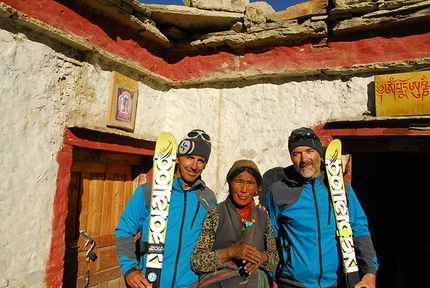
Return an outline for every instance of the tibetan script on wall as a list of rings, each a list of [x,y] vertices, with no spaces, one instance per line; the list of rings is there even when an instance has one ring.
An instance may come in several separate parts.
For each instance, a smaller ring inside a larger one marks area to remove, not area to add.
[[[430,71],[406,73],[383,75],[375,76],[375,94],[376,116],[391,116],[414,115],[419,115],[430,114],[430,87],[429,83],[430,75]]]

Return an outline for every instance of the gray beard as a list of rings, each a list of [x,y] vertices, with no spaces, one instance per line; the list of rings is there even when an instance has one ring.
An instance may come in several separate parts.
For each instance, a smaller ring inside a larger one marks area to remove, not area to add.
[[[312,163],[312,169],[302,170],[299,168],[298,172],[300,176],[306,179],[308,179],[313,178],[313,177],[319,170],[321,163],[321,159],[319,156],[316,162],[317,163]]]
[[[319,170],[312,167],[312,169],[309,169],[305,171],[299,170],[299,172],[300,176],[306,179],[312,178],[316,173]]]

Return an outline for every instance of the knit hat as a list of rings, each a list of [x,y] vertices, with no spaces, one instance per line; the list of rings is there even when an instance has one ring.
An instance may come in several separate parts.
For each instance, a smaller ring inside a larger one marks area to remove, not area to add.
[[[254,162],[250,160],[242,159],[243,160],[239,160],[235,161],[231,168],[229,170],[227,174],[226,179],[228,179],[230,175],[232,175],[237,169],[242,168],[250,168],[256,171],[258,175],[257,174],[257,179],[256,179],[260,187],[262,181],[262,177],[260,172],[257,166]]]
[[[188,133],[183,140],[179,143],[178,148],[178,156],[193,155],[200,156],[206,159],[206,162],[208,162],[211,151],[211,146],[210,137],[205,131],[198,129],[194,129]]]
[[[320,140],[316,134],[312,129],[306,127],[302,127],[297,129],[293,130],[289,138],[288,139],[288,147],[290,154],[296,147],[301,146],[307,146],[313,148],[319,153],[321,157],[324,157],[324,148],[322,145]]]

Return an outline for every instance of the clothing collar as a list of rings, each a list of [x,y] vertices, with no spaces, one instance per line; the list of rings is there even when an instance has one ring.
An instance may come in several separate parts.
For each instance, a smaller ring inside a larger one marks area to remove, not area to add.
[[[206,185],[204,181],[203,181],[200,176],[193,184],[188,191],[200,189],[202,190],[206,188]],[[178,191],[185,192],[185,191],[183,188],[183,180],[181,177],[177,177],[175,178],[174,179],[174,189]]]

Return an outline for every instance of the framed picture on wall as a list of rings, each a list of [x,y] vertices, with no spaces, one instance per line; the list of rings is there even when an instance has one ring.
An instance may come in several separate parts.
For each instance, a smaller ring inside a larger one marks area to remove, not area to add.
[[[106,125],[108,126],[130,131],[134,131],[137,105],[138,91],[138,82],[115,71],[113,71],[111,75],[111,81],[110,92],[107,115]]]

